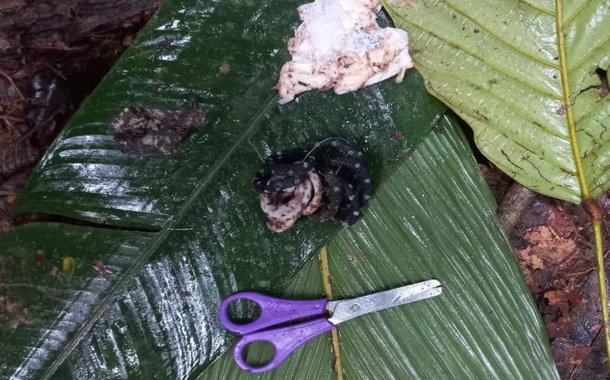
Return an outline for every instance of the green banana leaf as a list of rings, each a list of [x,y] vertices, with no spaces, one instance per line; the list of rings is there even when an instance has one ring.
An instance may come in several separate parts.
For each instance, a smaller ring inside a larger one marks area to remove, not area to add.
[[[389,82],[353,94],[311,93],[290,104],[279,107],[274,87],[281,65],[290,57],[285,47],[298,21],[298,0],[272,4],[239,0],[214,1],[168,0],[129,50],[66,127],[37,168],[17,204],[16,213],[37,213],[64,217],[56,223],[32,223],[19,227],[0,242],[0,378],[72,379],[122,377],[132,379],[185,379],[197,374],[229,347],[232,340],[217,322],[216,311],[219,301],[230,293],[246,288],[271,293],[281,291],[338,227],[332,224],[300,220],[292,230],[278,235],[269,231],[250,183],[264,156],[275,150],[311,145],[317,140],[331,136],[344,136],[362,148],[376,184],[384,180],[402,157],[420,142],[447,107],[426,93],[421,77],[412,71],[400,86]],[[191,109],[193,100],[210,110],[206,121],[174,154],[150,160],[122,152],[106,130],[106,123],[128,106],[158,109]],[[66,255],[73,259],[71,279],[62,272],[62,264]],[[113,339],[92,343],[92,331]]]
[[[352,228],[343,229],[328,243],[333,292],[340,300],[431,278],[439,279],[443,285],[443,294],[434,298],[364,316],[339,325],[342,361],[346,379],[559,379],[549,351],[545,331],[521,274],[517,261],[494,216],[495,204],[461,132],[446,119],[439,126],[388,180],[372,201],[365,217]],[[261,375],[246,373],[233,364],[232,352],[228,352],[196,380],[247,380],[332,379],[329,337],[324,335],[308,343],[274,371]],[[285,295],[304,298],[319,296],[321,279],[318,262],[314,261],[300,273]],[[262,357],[268,355],[264,348],[252,349],[248,354],[248,361],[263,363]]]
[[[455,111],[473,128],[479,149],[501,169],[527,187],[544,194],[577,203],[587,194],[597,197],[610,187],[610,103],[607,71],[610,64],[610,3],[602,0],[382,0],[397,26],[408,31],[415,64],[426,80],[428,90]]]

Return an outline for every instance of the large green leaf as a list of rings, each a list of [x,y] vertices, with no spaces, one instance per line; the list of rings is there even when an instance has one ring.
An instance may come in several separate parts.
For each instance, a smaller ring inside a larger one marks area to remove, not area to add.
[[[361,317],[340,325],[342,360],[347,380],[377,379],[559,379],[550,355],[544,327],[522,277],[517,261],[494,216],[494,201],[461,134],[445,121],[389,179],[373,200],[364,218],[351,228],[341,230],[328,244],[333,291],[340,300],[431,278],[440,279],[445,292],[439,297]],[[235,380],[258,379],[280,380],[328,378],[332,372],[330,362],[324,355],[330,355],[328,339],[326,335],[310,342],[276,370],[261,376],[245,373],[233,363],[232,352],[227,353],[196,380]],[[287,296],[313,297],[315,280],[321,282],[320,274],[308,268],[319,264],[315,261],[300,274],[301,280],[292,286]],[[260,349],[249,352],[249,360],[255,360],[266,352]]]
[[[428,89],[465,119],[474,130],[477,144],[481,151],[503,170],[527,187],[547,195],[578,203],[589,192],[594,198],[610,187],[610,103],[607,72],[610,62],[610,3],[601,0],[383,0],[397,26],[409,31],[413,56],[416,66],[426,79]]]
[[[253,174],[261,165],[261,158],[273,150],[311,144],[316,140],[333,135],[344,136],[363,148],[376,184],[388,175],[398,160],[421,140],[446,107],[425,92],[421,78],[413,71],[400,86],[389,82],[353,94],[309,93],[290,105],[278,106],[274,86],[281,64],[289,57],[285,45],[299,19],[296,10],[301,1],[286,1],[276,4],[238,0],[211,1],[168,0],[138,39],[61,134],[32,177],[17,206],[17,213],[30,212],[65,216],[64,223],[40,223],[21,226],[0,242],[0,378],[76,378],[185,379],[200,372],[232,343],[215,318],[219,300],[236,290],[248,288],[272,293],[282,289],[338,227],[301,220],[293,230],[278,235],[267,230],[257,199],[250,186]],[[123,154],[106,130],[106,122],[130,104],[145,108],[189,109],[192,98],[210,108],[209,118],[174,155],[151,160]],[[76,265],[71,280],[61,274],[63,256],[72,256]],[[91,330],[107,339],[98,341],[91,337]],[[392,138],[398,131],[405,139]]]

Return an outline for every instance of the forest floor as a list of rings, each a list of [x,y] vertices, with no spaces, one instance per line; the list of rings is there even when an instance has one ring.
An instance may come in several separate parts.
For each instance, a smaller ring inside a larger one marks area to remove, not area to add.
[[[129,0],[104,0],[28,2],[24,0],[6,0],[0,3],[0,238],[20,223],[31,221],[36,215],[12,219],[11,211],[31,172],[66,122],[103,78],[156,9],[161,1]],[[485,160],[480,158],[480,167],[498,202],[498,214],[522,267],[525,278],[547,328],[555,360],[562,380],[606,380],[608,359],[603,349],[603,337],[589,217],[582,207],[535,194],[515,183]],[[606,219],[610,214],[610,198],[607,193],[599,199]],[[610,247],[610,232],[606,226],[604,247]]]

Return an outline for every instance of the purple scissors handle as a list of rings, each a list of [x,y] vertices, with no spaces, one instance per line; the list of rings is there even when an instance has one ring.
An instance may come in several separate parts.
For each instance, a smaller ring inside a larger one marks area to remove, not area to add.
[[[256,373],[269,371],[275,368],[279,365],[298,348],[309,340],[336,327],[333,323],[329,322],[327,318],[319,318],[309,321],[275,329],[268,329],[243,335],[236,345],[234,351],[234,359],[238,366],[246,371]],[[262,366],[253,366],[247,363],[244,358],[243,351],[247,345],[258,341],[264,341],[273,345],[275,350],[273,358],[266,364]]]
[[[253,292],[240,292],[227,297],[221,304],[219,310],[219,315],[221,323],[224,327],[231,331],[245,334],[259,331],[269,327],[278,325],[287,322],[309,317],[325,315],[324,314],[327,303],[327,299],[309,300],[305,301],[301,300],[289,300],[276,298]],[[238,324],[231,321],[228,315],[228,307],[232,302],[245,299],[252,301],[258,305],[260,309],[260,314],[258,318],[251,322],[243,324]]]
[[[219,313],[221,324],[229,330],[243,334],[242,338],[237,342],[234,352],[234,358],[239,367],[250,372],[263,372],[268,371],[276,367],[282,362],[295,350],[310,339],[327,331],[334,329],[335,325],[329,321],[324,315],[327,303],[326,299],[304,301],[300,300],[288,300],[271,297],[255,292],[241,292],[232,295],[225,299],[220,306]],[[249,365],[243,358],[243,351],[247,345],[257,341],[265,341],[271,343],[275,349],[274,357],[266,365],[257,367]],[[254,302],[259,305],[260,315],[256,320],[243,324],[238,324],[231,321],[228,315],[228,307],[233,301],[246,299]],[[305,317],[323,316],[313,320],[289,326],[272,329],[268,328]]]

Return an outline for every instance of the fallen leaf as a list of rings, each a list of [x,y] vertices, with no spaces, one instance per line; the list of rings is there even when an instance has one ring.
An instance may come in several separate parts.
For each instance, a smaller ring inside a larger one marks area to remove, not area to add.
[[[111,268],[106,266],[99,260],[95,259],[92,266],[98,273],[100,277],[104,278],[104,279],[109,276],[116,272],[115,270]]]
[[[544,269],[545,267],[543,262],[538,256],[534,255],[532,255],[530,259],[532,267],[532,269],[536,270],[539,269]]]
[[[525,239],[530,245],[532,254],[538,256],[541,260],[549,262],[553,264],[558,264],[564,261],[567,257],[573,253],[576,248],[576,244],[573,240],[563,238],[556,233],[550,226],[539,226],[527,230],[524,235]]]
[[[590,347],[579,344],[575,344],[570,350],[571,359],[570,357],[570,363],[574,365],[578,365],[582,364],[582,361],[588,357],[590,353],[594,350],[593,346]]]
[[[544,298],[545,298],[549,301],[549,305],[558,305],[570,302],[573,306],[582,302],[582,298],[577,294],[572,292],[566,291],[549,291],[544,294]]]
[[[572,329],[571,319],[561,319],[557,322],[550,322],[544,323],[550,340],[561,337],[569,333]]]
[[[404,140],[404,137],[405,139],[404,133],[400,132],[395,132],[392,138],[395,140]]]
[[[8,319],[8,326],[11,328],[16,328],[20,325],[28,325],[34,323],[34,320],[29,311],[22,303],[10,300],[7,296],[0,296],[0,314],[4,319]]]
[[[565,210],[555,206],[549,206],[548,211],[547,225],[562,238],[568,238],[576,233],[576,224],[574,218],[575,217]]]

